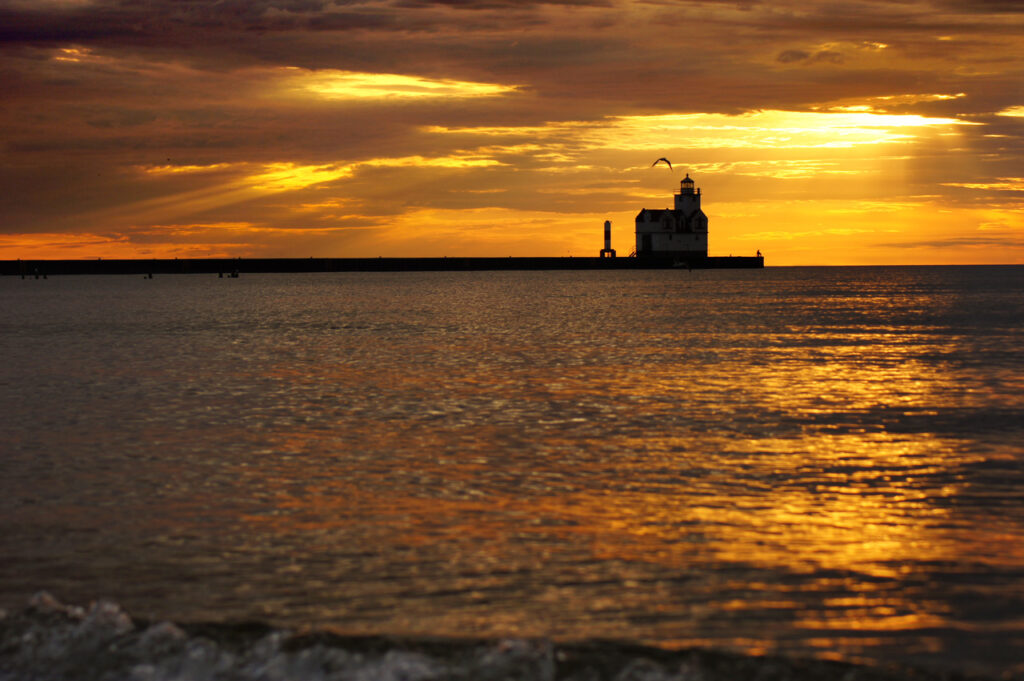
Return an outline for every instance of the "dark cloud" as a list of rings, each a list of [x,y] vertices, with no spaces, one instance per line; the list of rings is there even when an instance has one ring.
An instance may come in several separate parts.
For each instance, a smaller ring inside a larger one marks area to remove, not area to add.
[[[517,9],[528,6],[552,5],[606,7],[613,6],[611,0],[400,0],[393,5],[399,8],[420,8],[442,6],[458,9],[476,10]]]
[[[823,50],[812,53],[801,50],[786,50],[777,54],[776,61],[787,64],[797,62],[811,63],[816,62],[827,62],[835,64],[840,64],[844,62],[845,58],[843,54],[839,52],[831,50]]]
[[[789,63],[806,61],[811,58],[811,53],[801,50],[794,50],[790,49],[779,53],[776,59],[782,63]]]
[[[24,6],[0,8],[0,44],[48,44],[71,43],[94,44],[148,44],[152,46],[175,44],[202,48],[201,35],[241,33],[253,40],[262,32],[392,30],[433,31],[449,24],[450,18],[430,11],[444,9],[493,11],[494,27],[515,25],[517,14],[545,5],[585,6],[603,7],[609,4],[603,0],[447,0],[428,1],[410,0],[393,4],[380,0],[329,2],[321,0],[151,0],[110,0],[94,4],[66,7]],[[237,35],[222,47],[228,47],[239,39]]]
[[[378,11],[350,11],[348,12],[333,12],[310,17],[306,25],[311,29],[321,31],[385,30],[395,30],[404,26],[399,16],[392,12]]]
[[[988,235],[982,233],[975,236],[961,237],[953,237],[930,240],[900,241],[875,244],[879,247],[907,249],[918,249],[922,248],[941,249],[999,248],[1006,248],[1019,249],[1024,247],[1024,236],[1012,233],[996,233]]]
[[[813,56],[813,60],[819,62],[823,61],[838,64],[842,63],[846,60],[843,54],[839,52],[831,50],[823,50],[818,52]]]
[[[1007,14],[1016,13],[1024,13],[1024,4],[1018,0],[938,0],[937,6],[942,9],[969,14],[978,14],[1003,13]]]
[[[154,46],[174,45],[201,47],[203,35],[240,33],[252,41],[261,32],[291,31],[309,28],[329,28],[334,31],[388,26],[388,16],[370,6],[360,11],[343,9],[348,2],[329,3],[319,0],[223,0],[216,2],[201,0],[119,0],[79,6],[61,7],[38,6],[0,9],[0,44],[53,44],[70,43],[111,46],[133,44]],[[224,47],[239,41],[237,36]],[[324,11],[329,4],[331,12]]]
[[[136,21],[137,16],[114,8],[67,9],[57,10],[20,10],[0,7],[0,44],[44,44],[83,43],[137,36],[145,31]]]

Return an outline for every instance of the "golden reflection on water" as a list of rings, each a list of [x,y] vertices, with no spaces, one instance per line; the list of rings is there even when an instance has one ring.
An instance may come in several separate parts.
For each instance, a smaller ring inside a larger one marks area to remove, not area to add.
[[[995,566],[1024,564],[1024,527],[997,517],[965,517],[956,500],[967,491],[960,470],[993,457],[992,451],[969,451],[955,433],[936,432],[937,415],[1005,403],[1013,372],[998,381],[931,359],[951,350],[937,345],[931,329],[881,325],[805,326],[760,335],[725,325],[709,336],[655,337],[621,348],[616,337],[597,347],[563,329],[555,336],[460,335],[445,342],[416,338],[396,350],[412,360],[399,366],[346,360],[318,366],[315,378],[284,362],[264,375],[336,386],[357,386],[366,404],[353,406],[347,394],[333,395],[355,410],[337,414],[345,431],[304,428],[276,431],[273,450],[294,453],[246,473],[268,494],[274,508],[244,517],[254,534],[306,537],[311,555],[336,551],[339,542],[354,541],[371,553],[380,545],[440,557],[450,568],[408,567],[420,590],[446,580],[459,596],[445,616],[419,612],[402,600],[406,614],[390,613],[391,626],[426,631],[616,636],[633,616],[629,637],[665,644],[722,645],[722,634],[705,638],[707,617],[745,619],[776,611],[792,629],[808,632],[805,644],[822,657],[850,659],[895,633],[963,626],[946,602],[927,597],[928,566],[955,565],[968,553],[976,564]],[[756,654],[782,645],[743,627],[731,636],[731,645]],[[501,607],[496,588],[529,602]],[[938,644],[918,634],[922,650]],[[524,586],[508,575],[540,582]],[[683,578],[695,580],[689,588],[674,585]],[[561,585],[554,575],[576,575]],[[346,619],[358,615],[338,604]]]
[[[962,537],[951,543],[946,530],[951,510],[935,504],[937,498],[914,487],[914,476],[871,484],[861,475],[822,472],[792,484],[752,484],[747,488],[725,481],[728,471],[720,470],[721,483],[711,479],[687,481],[685,468],[677,480],[643,484],[644,489],[630,490],[628,464],[610,472],[603,463],[576,472],[594,478],[607,477],[607,489],[544,493],[544,487],[570,486],[556,480],[545,483],[543,472],[520,471],[515,494],[503,493],[487,480],[488,464],[470,459],[466,461],[443,459],[433,464],[421,461],[416,477],[396,486],[380,463],[375,481],[366,469],[356,477],[327,480],[303,486],[298,493],[280,490],[276,496],[281,515],[250,517],[250,521],[278,532],[318,530],[346,524],[354,518],[374,518],[404,543],[417,544],[445,535],[461,540],[501,539],[511,534],[590,535],[593,556],[683,566],[695,559],[787,567],[794,570],[849,569],[879,577],[899,577],[902,562],[953,559],[963,547]],[[913,468],[915,475],[926,475],[938,469],[920,465],[938,441],[887,443],[880,438],[871,438],[874,455],[885,459],[887,468]],[[752,478],[779,476],[777,460],[763,467],[753,458],[715,462],[740,467]],[[306,462],[296,462],[299,471],[277,471],[277,477],[287,485],[297,478],[309,479]],[[979,546],[1005,538],[998,525],[991,534],[972,536]],[[869,444],[865,438],[826,438],[848,451],[852,440]],[[1004,557],[1021,558],[1021,548],[1007,545]]]

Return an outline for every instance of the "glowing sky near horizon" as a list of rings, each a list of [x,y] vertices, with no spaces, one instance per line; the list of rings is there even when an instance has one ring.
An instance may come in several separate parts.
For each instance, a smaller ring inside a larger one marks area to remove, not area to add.
[[[597,255],[605,218],[613,221],[613,245],[622,255],[633,249],[633,218],[641,208],[667,208],[685,172],[702,188],[712,255],[767,253],[769,264],[1024,263],[1024,5],[1010,0],[858,0],[816,3],[709,0],[684,3],[631,0],[233,0],[182,2],[171,0],[0,1],[0,142],[0,258]],[[676,168],[649,165],[662,155]]]

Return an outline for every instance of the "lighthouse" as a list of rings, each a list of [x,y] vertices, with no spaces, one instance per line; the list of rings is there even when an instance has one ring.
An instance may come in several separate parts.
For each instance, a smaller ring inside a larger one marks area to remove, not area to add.
[[[636,217],[636,256],[649,258],[671,258],[691,263],[707,260],[708,249],[708,219],[701,208],[701,191],[687,174],[680,184],[680,192],[674,195],[674,209],[642,209]]]

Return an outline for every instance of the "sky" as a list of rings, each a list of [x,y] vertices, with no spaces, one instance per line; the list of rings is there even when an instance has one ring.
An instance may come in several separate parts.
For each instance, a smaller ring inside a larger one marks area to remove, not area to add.
[[[1024,263],[1024,0],[994,0],[420,0],[0,0],[0,259],[240,257],[595,256],[603,245],[603,221],[611,219],[613,246],[623,257],[635,248],[634,219],[641,208],[667,208],[687,172],[701,188],[711,255],[765,255],[767,265]]]

